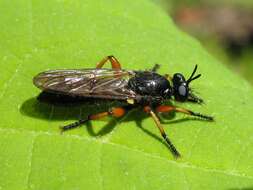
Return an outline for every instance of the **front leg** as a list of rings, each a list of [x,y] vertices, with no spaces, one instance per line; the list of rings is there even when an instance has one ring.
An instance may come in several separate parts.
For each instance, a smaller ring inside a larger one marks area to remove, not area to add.
[[[203,115],[204,114],[194,112],[190,110],[186,109],[173,106],[165,105],[161,105],[156,108],[156,112],[160,113],[164,113],[173,112],[171,111],[179,112],[189,115],[201,118],[209,121],[213,121],[215,119],[211,116]]]

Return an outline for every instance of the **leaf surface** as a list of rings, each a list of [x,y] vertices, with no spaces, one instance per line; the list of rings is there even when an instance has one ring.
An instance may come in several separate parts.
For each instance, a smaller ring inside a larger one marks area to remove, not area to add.
[[[252,118],[253,106],[253,91],[249,84],[228,70],[205,52],[198,42],[178,30],[167,15],[152,3],[144,0],[134,1],[87,0],[83,1],[16,1],[0,1],[1,20],[0,25],[0,109],[1,113],[0,132],[0,189],[150,189],[232,189],[253,187],[253,126]],[[102,109],[100,104],[91,105],[59,107],[37,102],[36,97],[40,91],[32,83],[33,76],[42,71],[50,69],[75,68],[93,68],[104,56],[112,54],[117,57],[125,69],[143,70],[152,68],[155,63],[161,64],[160,74],[180,72],[189,77],[196,63],[200,66],[198,72],[202,74],[201,78],[193,82],[192,86],[206,102],[203,106],[186,103],[176,105],[214,116],[215,122],[192,120],[180,113],[164,122],[164,127],[170,138],[182,155],[182,159],[175,160],[164,144],[152,120],[138,111],[131,112],[119,120],[94,121],[89,125],[63,134],[59,134],[59,126],[67,124],[85,116],[91,111]]]

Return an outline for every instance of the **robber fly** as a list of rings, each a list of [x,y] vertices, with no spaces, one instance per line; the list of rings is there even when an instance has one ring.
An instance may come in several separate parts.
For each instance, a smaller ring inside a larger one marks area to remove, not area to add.
[[[107,56],[97,64],[96,68],[92,69],[64,70],[53,70],[40,73],[33,78],[34,85],[41,89],[43,92],[47,92],[55,94],[66,95],[72,97],[78,97],[102,99],[115,100],[126,102],[126,106],[120,107],[113,107],[106,111],[101,113],[87,115],[88,117],[71,124],[61,127],[62,131],[73,129],[85,123],[90,120],[96,120],[109,115],[116,117],[121,117],[133,108],[142,107],[144,111],[152,117],[162,136],[175,157],[180,157],[180,154],[167,136],[161,124],[157,113],[179,112],[201,118],[207,120],[212,121],[213,117],[204,115],[182,108],[177,107],[170,105],[164,105],[164,102],[173,98],[176,101],[184,102],[189,101],[201,104],[203,100],[194,95],[189,85],[194,80],[202,76],[199,74],[195,76],[197,65],[195,67],[190,77],[186,80],[184,76],[180,73],[173,74],[173,77],[166,75],[162,76],[156,72],[159,66],[160,65],[155,65],[150,71],[138,71],[121,69],[121,66],[118,60],[113,56]],[[112,69],[108,69],[102,68],[107,61],[110,61]]]

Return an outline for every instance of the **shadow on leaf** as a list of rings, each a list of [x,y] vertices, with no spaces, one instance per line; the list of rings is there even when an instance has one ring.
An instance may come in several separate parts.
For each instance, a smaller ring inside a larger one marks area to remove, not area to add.
[[[88,115],[106,111],[112,107],[125,106],[128,104],[123,102],[117,101],[95,99],[89,98],[90,99],[84,98],[71,97],[63,95],[50,94],[42,92],[38,97],[34,97],[27,100],[21,105],[20,111],[22,114],[30,117],[37,118],[45,120],[49,120],[64,121],[70,119],[76,120],[81,119],[88,117]],[[129,111],[123,118],[115,119],[111,119],[103,128],[96,132],[95,131],[90,121],[85,124],[88,133],[92,136],[102,136],[110,133],[119,122],[135,121],[137,126],[145,133],[151,136],[162,143],[167,146],[167,145],[163,140],[158,134],[154,134],[142,126],[142,120],[149,116],[144,112],[143,113],[142,108],[136,108]],[[193,118],[187,118],[172,120],[175,116],[174,112],[169,113],[161,115],[161,123],[165,124],[185,122],[191,120],[200,120]]]

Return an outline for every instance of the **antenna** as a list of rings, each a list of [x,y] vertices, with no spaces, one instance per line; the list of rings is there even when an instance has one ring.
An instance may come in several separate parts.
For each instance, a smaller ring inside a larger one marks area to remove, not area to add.
[[[194,77],[195,72],[196,74],[197,68],[199,66],[195,65],[195,67],[190,77],[187,81],[187,85],[188,84],[192,81],[200,77],[202,75],[200,74],[199,74]]]

